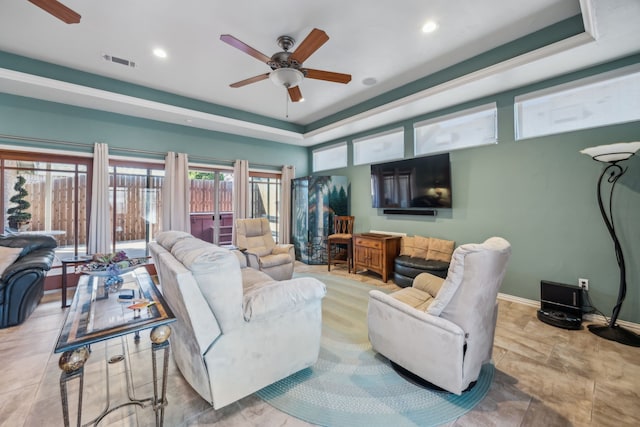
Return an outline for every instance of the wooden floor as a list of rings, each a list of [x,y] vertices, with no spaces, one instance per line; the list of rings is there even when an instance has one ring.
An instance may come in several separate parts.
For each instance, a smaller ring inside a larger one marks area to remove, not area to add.
[[[640,426],[640,349],[625,346],[599,338],[586,330],[568,331],[544,324],[537,320],[532,306],[501,300],[499,306],[499,314],[494,349],[495,379],[486,398],[474,409],[448,426]],[[59,388],[58,355],[52,353],[65,312],[60,307],[60,293],[52,292],[47,294],[32,316],[23,325],[0,330],[0,426],[14,427],[23,426],[38,427],[63,425]],[[190,388],[171,361],[165,426],[308,426],[308,424],[280,412],[252,395],[216,412]],[[84,413],[83,423],[103,409],[106,394],[104,358],[122,352],[122,345],[127,345],[134,370],[133,382],[141,387],[144,395],[150,393],[150,362],[148,336],[143,335],[141,344],[136,344],[130,339],[109,341],[107,346],[94,346],[86,367]],[[151,408],[136,409],[130,406],[116,411],[103,420],[100,426],[151,426],[155,424]],[[390,289],[396,289],[394,283],[383,284],[375,274],[348,274],[345,266],[333,267],[331,273]],[[113,397],[127,390],[121,365],[110,365],[111,391]],[[327,266],[309,266],[297,263],[296,272],[326,273]],[[72,401],[72,426],[75,409]],[[72,400],[75,389],[71,387]]]

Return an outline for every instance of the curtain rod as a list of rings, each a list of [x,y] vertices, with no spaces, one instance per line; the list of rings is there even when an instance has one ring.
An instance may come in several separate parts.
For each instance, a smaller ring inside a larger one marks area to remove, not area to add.
[[[92,148],[93,144],[84,143],[40,138],[19,136],[13,135],[0,134],[0,138],[20,141],[39,142],[67,146]],[[113,151],[141,154],[146,154],[156,156],[164,157],[167,153],[145,150],[126,148],[121,148],[113,147]],[[194,155],[187,155],[191,159],[203,161],[226,162],[232,163],[236,160],[230,160],[204,156]],[[281,167],[277,165],[254,163],[250,162],[250,165],[253,165],[265,167]]]

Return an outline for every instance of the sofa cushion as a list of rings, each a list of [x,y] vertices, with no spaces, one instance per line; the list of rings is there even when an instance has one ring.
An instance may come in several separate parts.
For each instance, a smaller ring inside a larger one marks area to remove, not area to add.
[[[437,296],[429,307],[427,313],[432,315],[439,316],[453,297],[462,282],[464,273],[464,254],[458,252],[453,255],[455,259],[450,266],[447,276],[440,289]]]
[[[419,236],[414,236],[415,238],[414,257],[423,258],[427,258],[428,251],[431,243],[431,239],[427,237]]]
[[[4,272],[4,271],[18,259],[23,249],[24,248],[18,247],[8,247],[0,246],[0,277]]]
[[[429,247],[425,258],[431,260],[447,262],[451,262],[451,257],[454,250],[455,243],[453,241],[445,240],[434,238],[430,238]]]
[[[193,238],[195,237],[186,232],[170,230],[159,233],[156,237],[156,242],[168,251],[171,251],[176,242],[184,238]]]
[[[431,303],[435,299],[428,293],[412,287],[409,287],[392,293],[390,296],[397,300],[402,302],[418,310],[425,312]]]
[[[243,294],[247,294],[249,292],[254,288],[265,282],[270,282],[274,280],[267,274],[259,270],[250,267],[241,269],[242,282],[243,288]]]
[[[458,282],[466,281],[465,286],[452,293],[452,298],[443,306],[440,316],[460,326],[465,330],[469,330],[473,327],[472,323],[474,320],[468,317],[468,307],[473,305],[483,307],[494,307],[498,289],[502,281],[511,250],[510,244],[502,238],[493,237],[480,244],[463,244],[454,252],[451,267],[449,271],[449,276],[459,277]],[[487,311],[493,315],[492,309]],[[441,298],[439,293],[436,299]],[[501,256],[496,256],[497,252]]]
[[[415,248],[415,238],[410,236],[404,236],[401,238],[401,242],[400,255],[403,256],[409,256],[409,257],[413,256]]]
[[[223,333],[227,333],[239,327],[242,323],[242,277],[237,257],[230,251],[195,238],[193,239],[179,239],[174,245],[171,252],[175,258],[191,271],[204,297],[215,316]]]

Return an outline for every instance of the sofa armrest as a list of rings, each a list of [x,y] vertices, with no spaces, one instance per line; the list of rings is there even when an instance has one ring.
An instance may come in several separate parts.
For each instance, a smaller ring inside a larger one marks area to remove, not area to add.
[[[294,246],[291,244],[276,244],[272,251],[272,254],[290,254],[294,253]]]
[[[255,287],[245,294],[243,304],[244,317],[246,321],[254,321],[277,316],[282,314],[283,312],[294,311],[315,301],[321,300],[326,295],[326,289],[325,284],[314,278],[305,277],[282,281],[271,281]]]
[[[412,287],[420,290],[427,293],[435,298],[437,295],[445,280],[442,278],[429,273],[420,273],[414,278],[413,282]]]
[[[251,251],[251,250],[247,250],[243,253],[245,254],[248,267],[254,268],[256,269],[260,269],[260,256],[256,253]]]
[[[4,282],[11,280],[11,277],[25,270],[39,270],[48,271],[51,267],[55,256],[54,249],[40,248],[42,249],[37,249],[19,258],[12,264],[6,268],[2,275],[2,279]]]
[[[369,307],[371,309],[372,302],[377,302],[386,306],[389,310],[394,311],[400,314],[408,316],[426,325],[432,326],[436,330],[440,330],[441,332],[435,332],[434,336],[442,332],[445,332],[458,336],[464,339],[465,333],[459,326],[443,318],[427,314],[408,305],[378,290],[371,290],[369,293],[370,300]],[[423,335],[420,340],[425,340]]]

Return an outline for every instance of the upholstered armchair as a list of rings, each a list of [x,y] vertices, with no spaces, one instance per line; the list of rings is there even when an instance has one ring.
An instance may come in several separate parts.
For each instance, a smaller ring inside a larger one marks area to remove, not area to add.
[[[385,294],[374,289],[370,293],[368,312],[368,333],[373,349],[404,369],[432,384],[448,391],[459,395],[478,379],[482,365],[491,360],[497,315],[497,294],[503,279],[511,250],[510,244],[502,238],[493,237],[480,244],[464,244],[454,251],[446,279],[427,273],[418,274],[411,286],[390,294]]]
[[[295,260],[295,254],[293,245],[289,244],[276,244],[273,238],[268,220],[265,218],[256,218],[254,219],[238,219],[235,224],[236,228],[236,245],[241,248],[246,248],[245,254],[247,258],[248,266],[260,270],[267,274],[275,280],[287,280],[292,278]]]

